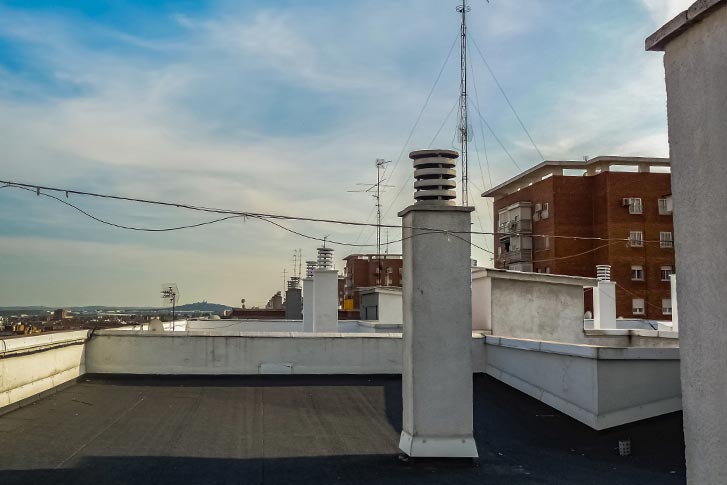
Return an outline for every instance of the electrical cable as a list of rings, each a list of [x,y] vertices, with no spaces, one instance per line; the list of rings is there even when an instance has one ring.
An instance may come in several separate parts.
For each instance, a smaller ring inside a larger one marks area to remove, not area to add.
[[[617,240],[591,249],[580,253],[567,256],[550,258],[539,260],[535,260],[531,263],[539,263],[555,261],[563,260],[581,256],[604,248],[624,241],[619,241]]]
[[[480,112],[479,106],[475,106],[477,114],[481,120],[488,129],[488,130],[501,148],[516,167],[519,171],[523,171],[522,170],[519,164],[518,164],[499,138],[494,131],[491,126]]]
[[[54,199],[70,207],[88,217],[100,223],[114,227],[127,230],[146,232],[166,232],[200,227],[235,218],[246,217],[241,215],[234,215],[194,224],[164,228],[142,228],[138,227],[121,225],[104,220],[85,211],[77,206],[52,195],[41,192],[37,195],[40,195]],[[23,187],[16,187],[31,192],[35,192],[30,189]],[[8,184],[0,188],[9,187]]]
[[[120,196],[49,187],[31,184],[12,182],[0,180],[6,188],[19,188],[38,195],[45,195],[78,209],[60,198],[41,192],[45,190],[94,197],[170,207],[220,214],[226,214],[234,217],[253,218],[263,220],[280,220],[299,221],[342,225],[375,227],[379,225],[370,223],[341,220],[250,212],[197,206],[184,203],[157,201]],[[548,237],[560,239],[610,241],[630,242],[631,238],[609,238],[578,236],[569,236],[515,232],[504,233],[485,231],[463,231],[458,234],[487,235],[497,236],[502,235],[540,237]],[[441,229],[426,227],[393,225],[381,224],[381,228],[406,229],[415,229],[434,232],[449,232]],[[165,231],[183,229],[197,226],[191,225],[174,228],[164,228]],[[661,241],[641,240],[643,244],[661,243]],[[111,223],[110,225],[124,229],[131,227]],[[203,222],[198,225],[203,225],[221,221],[220,220]],[[80,210],[90,217],[95,217]],[[134,228],[138,230],[146,230],[142,228]]]
[[[498,79],[485,58],[474,38],[468,33],[468,37],[473,43],[482,60],[506,102],[520,125],[536,151],[543,161],[545,158],[540,150],[520,117],[514,107]]]
[[[392,168],[390,177],[384,180],[390,180],[395,174],[404,153],[419,123],[426,108],[427,107],[443,73],[445,68],[448,63],[457,41],[460,36],[459,33],[454,38],[446,57],[425,100],[413,125],[408,135]],[[408,179],[407,179],[384,213],[382,217],[386,217],[395,202],[401,194],[404,188],[408,183]]]
[[[431,148],[442,130],[446,124],[450,117],[453,112],[457,107],[459,103],[459,102],[458,98],[457,100],[448,113],[439,128],[436,132],[434,136],[428,146],[428,148]]]

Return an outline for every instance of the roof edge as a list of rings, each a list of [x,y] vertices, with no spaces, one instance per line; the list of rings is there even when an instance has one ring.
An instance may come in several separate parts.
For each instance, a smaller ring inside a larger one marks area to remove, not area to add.
[[[645,50],[650,51],[664,51],[666,45],[697,23],[701,21],[714,10],[721,6],[727,6],[727,0],[698,0],[686,10],[676,16],[651,35],[645,41]]]

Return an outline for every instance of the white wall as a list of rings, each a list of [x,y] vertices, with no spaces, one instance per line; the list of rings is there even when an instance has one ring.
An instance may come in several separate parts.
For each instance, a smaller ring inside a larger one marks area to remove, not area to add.
[[[0,413],[7,406],[18,403],[72,380],[85,373],[84,360],[84,344],[88,331],[63,332],[0,340],[0,352],[4,356],[0,361]]]
[[[241,336],[175,335],[171,333],[158,335],[144,334],[131,334],[122,331],[106,330],[97,332],[87,345],[86,370],[90,373],[172,374],[256,374],[274,372],[301,374],[401,374],[402,344],[401,334],[312,334],[308,333],[248,334]],[[484,363],[484,342],[481,336],[473,336],[472,343],[473,360]],[[481,365],[474,370],[483,370]]]
[[[675,251],[677,266],[677,291],[679,298],[679,329],[683,353],[682,372],[686,450],[687,478],[690,483],[727,483],[727,378],[727,333],[725,323],[727,308],[725,289],[727,285],[725,238],[727,231],[727,213],[725,206],[727,143],[727,76],[727,1],[701,0],[664,28],[676,37],[665,45],[665,62],[670,154],[672,169],[672,190],[674,205]]]

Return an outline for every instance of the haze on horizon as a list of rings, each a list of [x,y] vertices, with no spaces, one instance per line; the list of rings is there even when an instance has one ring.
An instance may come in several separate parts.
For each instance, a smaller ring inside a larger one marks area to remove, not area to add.
[[[278,1],[102,1],[0,0],[0,179],[240,210],[373,222],[373,200],[365,194],[349,193],[361,182],[375,181],[375,159],[393,160],[384,201],[386,224],[400,224],[395,214],[411,200],[409,150],[452,146],[457,116],[447,117],[457,100],[459,76],[456,46],[412,139],[403,145],[460,27],[454,0],[404,0],[392,2]],[[643,39],[692,2],[685,0],[520,1],[472,1],[469,29],[546,159],[580,159],[585,155],[668,156],[664,80],[660,57],[645,53]],[[163,233],[132,232],[104,226],[55,201],[12,188],[0,189],[0,306],[43,305],[52,307],[94,305],[159,306],[159,285],[174,280],[180,287],[183,303],[205,300],[230,305],[263,305],[283,284],[282,270],[291,271],[293,250],[302,247],[304,260],[314,258],[317,243],[255,220],[238,219],[196,229]],[[471,97],[475,92],[481,111],[522,170],[541,162],[471,45]],[[475,140],[470,151],[471,202],[475,203],[474,229],[488,231],[492,228],[491,204],[479,197],[479,192],[520,172],[471,113]],[[180,210],[71,196],[68,200],[102,219],[131,226],[164,227],[197,223],[215,218]],[[375,229],[287,221],[286,226],[308,235],[375,245]],[[337,264],[348,254],[376,250],[335,245]],[[473,243],[492,249],[491,236],[474,236]],[[473,257],[489,267],[490,255],[473,248]],[[399,231],[390,230],[390,240],[400,237]]]

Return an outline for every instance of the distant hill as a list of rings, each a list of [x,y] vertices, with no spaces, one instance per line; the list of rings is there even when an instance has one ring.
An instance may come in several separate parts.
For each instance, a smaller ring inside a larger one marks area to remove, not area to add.
[[[77,306],[75,307],[64,307],[72,312],[89,313],[99,311],[122,311],[126,312],[143,311],[171,311],[171,307],[167,308],[153,307],[91,306]],[[176,306],[176,310],[180,312],[210,312],[221,315],[224,311],[232,308],[230,306],[203,301]],[[21,313],[34,314],[45,313],[56,309],[59,307],[33,306],[16,306],[0,307],[0,313]]]
[[[193,303],[181,305],[176,307],[176,310],[182,312],[189,311],[210,312],[222,314],[226,310],[232,309],[232,307],[226,305],[211,303],[205,301],[201,302]]]

